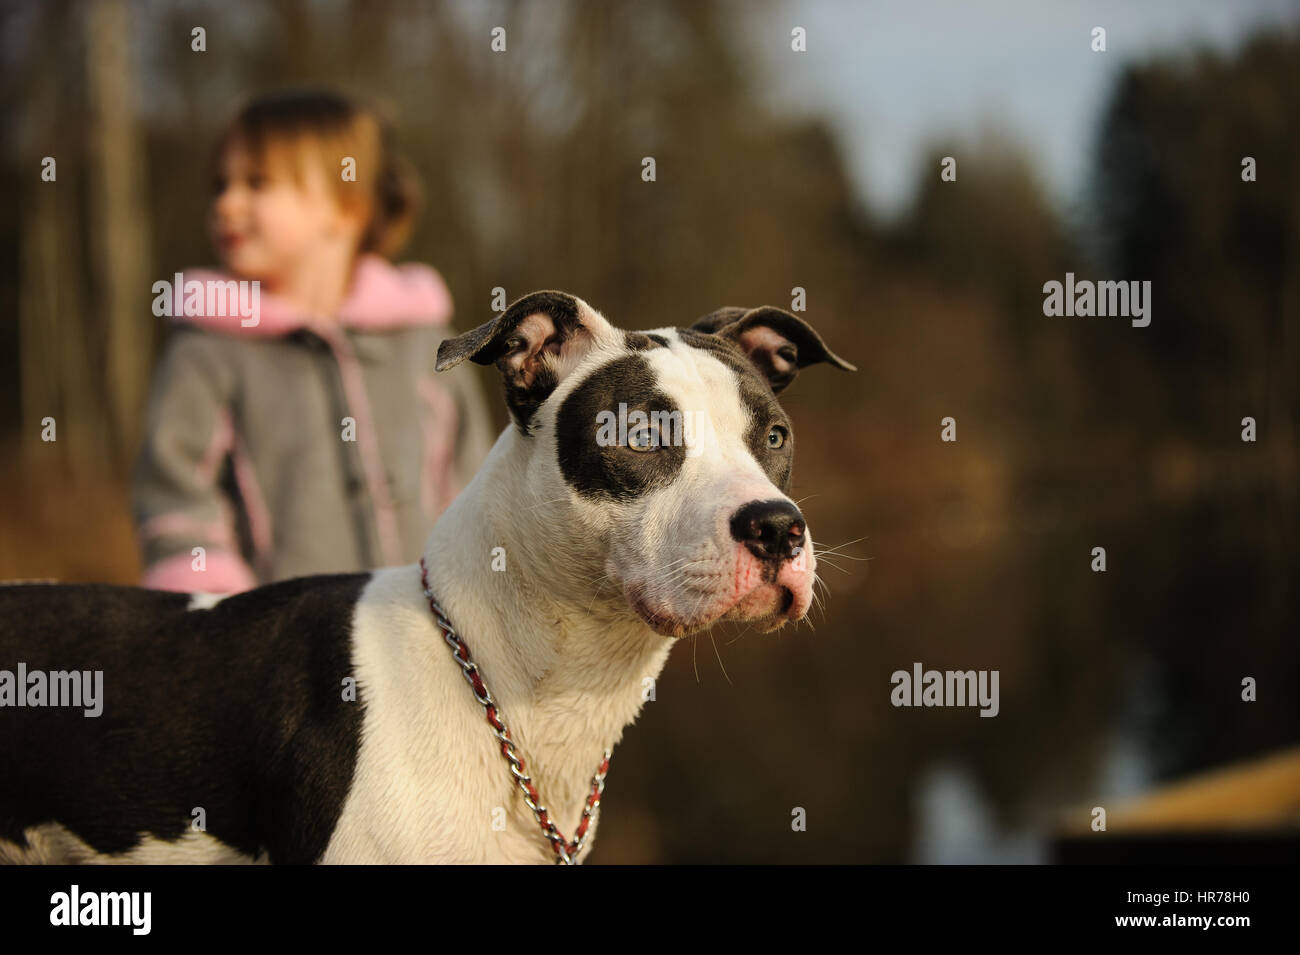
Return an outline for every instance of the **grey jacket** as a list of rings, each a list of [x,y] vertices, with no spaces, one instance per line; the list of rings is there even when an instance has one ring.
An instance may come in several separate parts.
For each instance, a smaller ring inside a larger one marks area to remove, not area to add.
[[[435,519],[473,475],[497,436],[481,388],[468,367],[435,374],[436,347],[449,334],[450,297],[437,273],[425,266],[395,266],[369,255],[361,260],[335,322],[310,322],[275,297],[261,293],[256,317],[217,314],[213,295],[183,295],[230,279],[207,272],[187,272],[174,288],[173,312],[201,312],[179,315],[153,382],[145,438],[133,477],[133,509],[145,564],[144,585],[168,590],[233,592],[274,580],[315,573],[352,571],[416,561]]]

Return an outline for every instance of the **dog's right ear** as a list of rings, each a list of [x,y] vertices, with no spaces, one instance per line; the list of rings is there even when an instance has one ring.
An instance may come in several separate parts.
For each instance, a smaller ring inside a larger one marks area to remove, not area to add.
[[[504,379],[507,404],[519,429],[527,436],[534,413],[559,383],[598,340],[618,333],[603,317],[579,298],[560,291],[538,291],[524,296],[509,306],[505,312],[473,330],[441,342],[435,368],[440,372],[453,367],[467,359],[482,365],[495,364]]]

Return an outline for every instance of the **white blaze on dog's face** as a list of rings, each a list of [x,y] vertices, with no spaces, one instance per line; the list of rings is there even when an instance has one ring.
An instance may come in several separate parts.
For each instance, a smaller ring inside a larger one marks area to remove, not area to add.
[[[439,370],[465,359],[496,364],[505,378],[507,401],[519,433],[526,439],[531,500],[521,503],[531,518],[581,539],[580,546],[556,548],[582,570],[605,575],[633,611],[659,633],[679,638],[722,620],[746,621],[768,631],[805,615],[811,603],[816,558],[803,516],[788,495],[794,455],[793,426],[775,397],[803,366],[824,361],[852,371],[801,319],[775,308],[718,310],[688,328],[665,328],[643,333],[618,330],[580,299],[557,292],[538,292],[519,300],[497,319],[442,345]]]

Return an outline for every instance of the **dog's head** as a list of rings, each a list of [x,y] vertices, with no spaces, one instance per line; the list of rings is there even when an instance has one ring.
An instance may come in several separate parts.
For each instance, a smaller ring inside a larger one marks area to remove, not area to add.
[[[822,361],[850,371],[856,368],[833,353],[805,321],[776,307],[719,309],[686,328],[664,328],[643,332],[619,330],[581,299],[561,292],[543,291],[524,296],[487,324],[441,343],[437,364],[439,372],[467,359],[499,368],[527,475],[527,500],[512,501],[528,540],[542,534],[551,560],[574,578],[575,590],[585,598],[617,587],[628,606],[658,633],[679,638],[722,620],[741,620],[770,631],[808,612],[816,561],[805,518],[788,495],[794,452],[794,428],[776,398],[802,368]]]

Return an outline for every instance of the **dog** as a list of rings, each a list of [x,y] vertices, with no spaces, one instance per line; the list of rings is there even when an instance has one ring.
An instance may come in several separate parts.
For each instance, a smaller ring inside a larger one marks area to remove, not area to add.
[[[807,615],[817,562],[805,518],[788,496],[794,449],[792,424],[776,398],[802,368],[819,362],[852,371],[803,319],[775,307],[719,309],[686,328],[622,331],[575,295],[545,290],[524,296],[486,324],[441,343],[439,372],[468,360],[500,370],[511,419],[479,472],[436,523],[419,565],[283,581],[224,598],[99,585],[0,586],[0,861],[51,863],[581,863],[593,845],[609,752],[635,717],[675,642],[724,620],[745,621],[766,632]],[[83,708],[47,704],[67,700],[86,676]]]

